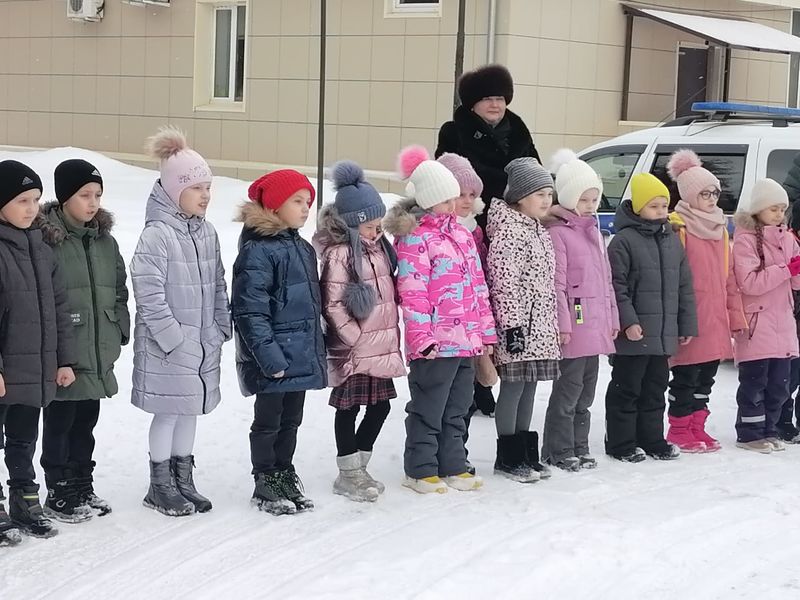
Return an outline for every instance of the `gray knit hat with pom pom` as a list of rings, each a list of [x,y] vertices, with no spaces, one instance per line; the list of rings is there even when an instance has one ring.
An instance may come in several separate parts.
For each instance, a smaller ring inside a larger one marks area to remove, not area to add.
[[[377,219],[382,219],[386,213],[386,208],[380,195],[374,187],[365,180],[363,169],[353,161],[344,160],[335,164],[332,169],[333,186],[336,191],[334,205],[338,213],[348,227],[357,227],[361,224]]]

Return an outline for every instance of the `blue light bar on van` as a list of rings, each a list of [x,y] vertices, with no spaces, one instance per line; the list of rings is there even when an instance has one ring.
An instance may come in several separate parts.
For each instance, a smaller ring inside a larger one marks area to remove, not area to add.
[[[800,118],[800,109],[751,104],[726,102],[696,102],[692,104],[692,111],[699,113],[729,113],[741,115],[749,115],[767,117],[783,117]]]

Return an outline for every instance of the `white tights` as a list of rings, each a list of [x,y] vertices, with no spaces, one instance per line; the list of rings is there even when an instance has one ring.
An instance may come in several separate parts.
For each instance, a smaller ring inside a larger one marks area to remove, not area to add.
[[[192,454],[195,439],[196,425],[196,416],[165,414],[156,414],[153,418],[149,432],[149,439],[150,457],[153,462],[163,462],[174,456],[188,456]]]

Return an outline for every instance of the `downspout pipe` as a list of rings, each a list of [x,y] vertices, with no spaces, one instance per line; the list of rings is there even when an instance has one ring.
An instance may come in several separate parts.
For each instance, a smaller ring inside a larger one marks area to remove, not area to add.
[[[489,3],[488,24],[487,47],[487,57],[486,61],[488,65],[495,61],[495,51],[496,29],[497,5],[497,0],[490,0]]]

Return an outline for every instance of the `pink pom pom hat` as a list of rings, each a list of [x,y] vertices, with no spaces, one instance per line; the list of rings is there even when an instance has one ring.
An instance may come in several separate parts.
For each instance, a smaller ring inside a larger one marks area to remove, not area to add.
[[[685,149],[674,152],[667,165],[667,170],[671,179],[676,182],[681,199],[693,208],[699,208],[698,196],[700,192],[713,186],[721,190],[720,180],[702,166],[702,162],[695,152]]]

